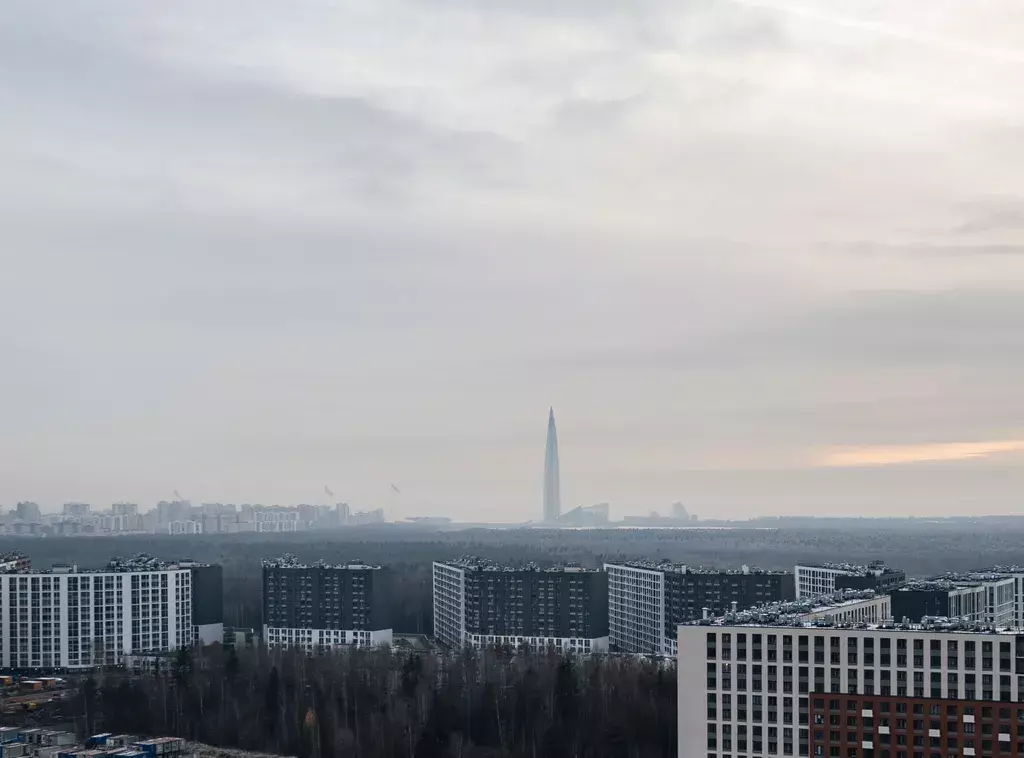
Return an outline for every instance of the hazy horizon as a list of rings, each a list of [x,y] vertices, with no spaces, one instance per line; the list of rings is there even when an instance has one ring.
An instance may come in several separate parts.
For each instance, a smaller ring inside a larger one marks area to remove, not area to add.
[[[951,515],[1017,513],[1024,483],[1024,107],[1016,92],[1023,67],[1024,7],[1010,0],[867,3],[863,0],[724,0],[489,4],[235,0],[177,2],[9,0],[1,19],[0,225],[0,357],[0,504],[134,501],[146,508],[178,491],[195,502],[325,503],[324,485],[355,508],[479,521],[525,521],[541,517],[546,409],[557,413],[563,509],[608,501],[616,518],[684,504],[704,519],[772,515]]]

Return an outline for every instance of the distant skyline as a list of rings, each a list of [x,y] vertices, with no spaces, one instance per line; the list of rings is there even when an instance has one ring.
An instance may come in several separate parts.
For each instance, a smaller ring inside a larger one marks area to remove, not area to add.
[[[65,500],[151,504],[179,490],[194,501],[296,503],[322,500],[324,484],[355,508],[479,521],[525,521],[538,518],[539,418],[550,404],[558,408],[562,509],[608,501],[616,518],[683,504],[703,518],[761,515],[936,515],[1024,512],[1024,100],[1017,96],[1023,68],[1024,12],[1015,0],[868,3],[864,0],[724,0],[494,4],[235,0],[174,2],[8,0],[0,17],[0,229],[0,505],[33,499],[53,511]]]

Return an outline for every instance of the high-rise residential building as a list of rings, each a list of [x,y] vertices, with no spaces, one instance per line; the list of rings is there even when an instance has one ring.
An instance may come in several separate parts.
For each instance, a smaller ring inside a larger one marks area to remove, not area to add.
[[[138,505],[134,503],[124,502],[118,502],[111,505],[111,515],[116,516],[120,516],[132,518],[138,517]]]
[[[840,756],[844,758],[934,758],[1024,755],[1024,635],[1005,631],[979,631],[971,624],[875,625],[868,623],[826,626],[793,618],[770,623],[735,624],[720,619],[681,626],[678,633],[678,756],[709,758],[760,758],[764,756]]]
[[[63,516],[66,518],[88,518],[91,514],[91,507],[89,503],[73,502],[68,502],[63,504]]]
[[[738,570],[719,570],[669,563],[631,562],[605,565],[608,576],[609,639],[612,649],[619,652],[670,656],[675,654],[675,635],[679,624],[706,616],[716,616],[773,602],[793,599],[795,595],[793,573],[761,570],[745,566]]]
[[[890,568],[880,561],[864,565],[844,563],[803,564],[795,566],[794,572],[797,598],[802,599],[831,594],[841,589],[872,590],[879,592],[889,592],[907,581],[905,571]]]
[[[543,516],[545,522],[556,522],[561,514],[561,497],[559,457],[557,435],[553,408],[550,408],[549,414],[545,452],[543,498]]]
[[[536,649],[554,648],[579,653],[599,652],[608,650],[608,588],[606,572],[571,566],[543,569],[533,565],[507,568],[479,558],[468,557],[452,561],[435,562],[433,566],[434,620],[435,637],[448,647],[506,645],[515,646],[528,645]]]
[[[27,501],[17,502],[14,511],[14,516],[19,521],[33,523],[37,523],[41,521],[41,511],[38,503]]]
[[[193,643],[191,569],[145,556],[138,556],[128,559],[114,559],[101,570],[80,570],[75,566],[59,565],[48,571],[33,571],[0,575],[0,668],[49,668],[80,669],[102,664],[119,664],[128,654],[169,652]]]
[[[950,573],[929,579],[911,581],[892,592],[892,610],[894,620],[916,623],[927,617],[943,617],[996,627],[1019,627],[1024,610],[1020,603],[1020,587],[1024,575],[995,571],[991,572]]]
[[[383,567],[366,565],[358,561],[335,565],[325,563],[301,564],[291,554],[281,558],[263,562],[263,605],[264,639],[269,646],[298,647],[310,650],[340,646],[365,647],[392,643],[393,637],[390,615],[390,572]]]
[[[223,567],[219,565],[202,564],[191,561],[181,561],[179,565],[191,571],[193,640],[197,643],[207,645],[223,641],[224,632]]]

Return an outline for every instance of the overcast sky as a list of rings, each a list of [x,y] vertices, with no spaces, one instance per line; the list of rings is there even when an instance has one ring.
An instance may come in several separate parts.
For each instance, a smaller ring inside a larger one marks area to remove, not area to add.
[[[5,0],[0,26],[0,503],[133,500],[147,506],[178,491],[195,502],[326,502],[325,485],[354,506],[492,520],[539,518],[547,408],[556,407],[565,506],[611,501],[614,516],[666,508],[678,499],[703,517],[785,514],[952,514],[1021,511],[1024,480],[1024,5],[1017,0],[724,0],[618,1],[180,0],[176,2]]]

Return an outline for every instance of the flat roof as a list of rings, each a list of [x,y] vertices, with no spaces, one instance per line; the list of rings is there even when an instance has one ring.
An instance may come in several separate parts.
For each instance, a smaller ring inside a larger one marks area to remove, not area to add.
[[[356,558],[349,561],[340,563],[329,563],[322,559],[310,564],[300,563],[293,554],[288,553],[273,559],[263,559],[262,564],[263,568],[286,569],[295,569],[299,570],[308,569],[353,570],[376,570],[381,569],[381,565],[369,565]]]
[[[677,563],[666,561],[653,561],[632,560],[619,562],[609,561],[605,565],[656,571],[665,573],[707,575],[787,575],[792,573],[785,570],[775,570],[746,566],[742,566],[737,569],[718,569],[713,567],[695,566],[683,563]]]
[[[879,560],[865,565],[859,564],[842,562],[804,563],[797,564],[797,568],[837,571],[849,575],[864,576],[902,573],[902,570],[891,568]]]
[[[910,632],[1019,636],[1024,636],[1024,629],[1012,627],[998,627],[955,619],[937,617],[932,619],[924,618],[921,623],[881,623],[849,622],[839,623],[826,619],[806,621],[783,619],[776,622],[730,622],[722,618],[706,619],[680,624],[681,627],[710,627],[756,629],[846,630],[850,631]]]
[[[463,556],[454,560],[436,561],[438,564],[470,571],[515,573],[516,572],[575,573],[600,573],[602,569],[589,569],[573,564],[551,567],[544,567],[532,562],[527,562],[520,565],[503,565],[489,559],[476,556]]]

